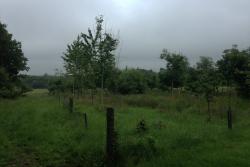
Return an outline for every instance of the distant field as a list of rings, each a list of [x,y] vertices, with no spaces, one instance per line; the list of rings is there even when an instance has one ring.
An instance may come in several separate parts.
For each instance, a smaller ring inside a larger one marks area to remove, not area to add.
[[[250,105],[249,101],[234,97],[233,100],[233,115],[234,117],[233,130],[227,130],[226,113],[226,99],[223,97],[218,97],[212,104],[212,108],[213,114],[211,122],[207,122],[206,103],[202,100],[198,100],[194,97],[186,95],[177,95],[173,97],[164,95],[150,94],[145,95],[135,95],[118,97],[106,98],[106,103],[115,107],[115,117],[116,129],[118,133],[118,145],[120,156],[119,166],[129,167],[132,166],[145,167],[188,166],[192,167],[221,166],[233,167],[240,166],[250,166]],[[106,119],[105,114],[100,108],[97,97],[92,105],[88,97],[76,101],[75,112],[71,113],[59,103],[58,97],[49,96],[47,90],[35,90],[28,93],[24,96],[14,100],[0,99],[0,166],[6,167],[21,166],[21,167],[28,166],[34,167],[44,166],[49,167],[103,166],[104,160]],[[143,119],[147,129],[142,135],[136,131],[137,123]],[[89,125],[88,129],[84,129],[83,112],[87,113]]]

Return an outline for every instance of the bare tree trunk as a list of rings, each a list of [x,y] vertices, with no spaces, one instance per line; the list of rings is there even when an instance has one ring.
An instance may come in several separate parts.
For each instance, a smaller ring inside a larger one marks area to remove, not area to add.
[[[77,93],[77,99],[81,98],[80,97],[80,90],[78,86]]]
[[[231,102],[231,95],[232,97],[231,92],[231,85],[229,81],[228,82],[229,91],[228,102],[228,110],[227,114],[228,122],[228,129],[232,129],[232,117]]]
[[[86,130],[88,127],[87,114],[88,113],[83,113],[84,119],[84,123]]]
[[[231,131],[232,127],[232,112],[230,107],[228,110],[228,129],[230,129]]]
[[[114,121],[114,109],[112,108],[107,108],[106,116],[107,122],[107,124],[106,129],[107,127],[106,134],[106,153],[107,167],[112,167],[116,166],[116,156],[117,150],[116,146],[117,144],[115,132]]]
[[[199,95],[198,96],[198,109],[200,114],[201,112],[201,105],[200,102],[201,104],[201,99]]]
[[[74,78],[72,90],[73,98],[75,94],[75,80]]]
[[[171,96],[173,96],[173,79],[171,82]]]
[[[74,109],[74,100],[71,96],[69,99],[69,107],[68,105],[70,113],[72,113]]]
[[[104,87],[104,75],[103,77],[104,73],[103,67],[102,66],[102,71],[101,84],[101,104],[103,108],[104,106],[102,105],[104,105],[103,101],[103,97],[104,91],[103,93],[104,89],[103,91]]]
[[[91,89],[91,100],[92,106],[94,104],[93,99],[94,101],[93,89]]]
[[[207,107],[208,111],[208,122],[212,121],[211,120],[211,113],[210,104],[210,100],[207,100],[208,107],[207,105],[208,109]]]
[[[60,91],[58,95],[59,105],[61,102],[61,100]]]

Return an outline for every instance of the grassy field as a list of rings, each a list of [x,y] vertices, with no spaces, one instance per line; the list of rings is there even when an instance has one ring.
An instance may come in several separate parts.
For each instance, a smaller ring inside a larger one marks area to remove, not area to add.
[[[119,166],[126,167],[131,166],[145,167],[188,166],[192,167],[221,166],[233,167],[238,166],[250,166],[250,103],[246,100],[234,97],[233,100],[233,113],[234,119],[233,130],[227,130],[226,111],[226,101],[224,97],[217,97],[212,104],[213,117],[211,122],[207,122],[206,103],[204,101],[188,95],[179,95],[172,97],[163,95],[151,94],[145,95],[136,95],[117,97],[110,99],[106,98],[106,103],[115,106],[115,119],[116,129],[118,133],[118,145],[120,157]],[[76,112],[71,113],[59,103],[58,98],[48,95],[48,92],[44,90],[36,90],[20,98],[13,100],[0,99],[0,166],[6,167],[21,166],[43,166],[52,167],[103,166],[104,161],[105,139],[105,128],[106,123],[105,114],[98,106],[98,98],[93,105],[87,99],[81,99],[76,102]],[[147,130],[141,134],[136,131],[137,124],[142,120],[146,121],[145,122]],[[84,128],[83,116],[83,112],[87,113],[89,125],[88,129]]]

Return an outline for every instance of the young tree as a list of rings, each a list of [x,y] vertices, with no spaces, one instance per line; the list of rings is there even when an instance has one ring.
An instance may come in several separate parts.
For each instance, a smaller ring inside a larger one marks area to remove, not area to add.
[[[64,61],[64,66],[66,70],[67,74],[73,77],[73,87],[72,92],[74,96],[75,94],[75,88],[77,85],[78,90],[78,94],[79,94],[79,90],[82,85],[81,83],[83,78],[82,75],[84,75],[83,73],[84,68],[82,59],[85,58],[86,53],[85,55],[84,49],[81,42],[80,36],[78,36],[76,40],[70,45],[67,46],[66,54],[65,52],[63,57],[62,57]]]
[[[215,68],[213,60],[209,57],[200,57],[200,61],[196,63],[196,68],[190,68],[189,70],[189,74],[188,74],[186,86],[187,90],[188,90],[196,94],[197,95],[203,95],[205,98],[207,103],[208,121],[212,120],[211,119],[211,115],[212,115],[210,107],[211,101],[212,101],[216,91],[218,84],[218,73],[216,69]]]
[[[211,119],[211,113],[210,104],[213,99],[214,96],[218,85],[218,79],[217,75],[218,73],[215,68],[212,58],[208,57],[200,57],[200,62],[197,63],[197,69],[199,74],[200,84],[200,88],[199,88],[205,97],[207,102],[208,108],[208,115],[209,113],[208,121],[212,120]]]
[[[222,59],[218,60],[217,63],[219,70],[223,75],[224,78],[227,82],[227,86],[232,88],[233,84],[237,84],[240,88],[243,82],[245,82],[246,76],[242,75],[245,72],[243,71],[248,71],[248,63],[250,55],[250,49],[240,51],[237,46],[238,45],[232,45],[234,46],[230,49],[228,49],[224,50],[222,57]]]
[[[166,49],[163,49],[162,53],[160,57],[160,58],[165,60],[167,62],[166,67],[166,71],[165,69],[166,75],[165,81],[171,81],[164,84],[166,84],[169,86],[171,86],[171,93],[173,96],[173,88],[176,87],[183,86],[184,80],[185,82],[186,72],[189,64],[187,58],[181,54],[171,53]]]
[[[99,40],[97,53],[95,56],[95,61],[97,66],[96,70],[99,75],[98,81],[102,81],[98,83],[100,84],[102,91],[102,99],[101,103],[103,104],[103,91],[107,84],[107,80],[110,79],[112,79],[112,74],[115,70],[115,56],[113,52],[114,51],[116,50],[118,43],[118,39],[115,39],[110,33],[102,32],[102,27],[103,19],[101,15],[100,17],[96,19],[97,21],[97,27],[98,31],[100,28],[100,34],[98,37],[98,42]]]
[[[239,69],[239,67],[235,69],[235,81],[237,85],[237,89],[236,89],[238,93],[244,97],[250,98],[250,86],[249,82],[250,76],[250,48],[241,51],[239,57],[238,55],[238,59],[241,59],[240,64],[241,62],[241,66]]]
[[[250,59],[249,57],[248,64],[248,70],[244,72],[244,73],[246,77],[244,84],[244,90],[246,90],[246,95],[249,99],[250,95]]]
[[[0,22],[0,77],[0,96],[15,96],[23,92],[21,91],[23,90],[17,91],[15,90],[20,89],[21,89],[22,85],[20,81],[20,77],[19,72],[21,71],[28,70],[27,63],[27,59],[22,52],[21,43],[12,38],[12,34],[9,33],[6,28],[6,25]]]
[[[242,94],[246,96],[250,96],[249,85],[247,81],[248,74],[250,69],[249,70],[249,65],[250,53],[249,49],[241,51],[238,49],[237,45],[233,45],[231,49],[227,49],[223,51],[222,59],[218,60],[217,63],[219,70],[223,76],[227,83],[227,87],[229,88],[228,97],[228,128],[231,129],[232,127],[232,123],[231,116],[232,118],[231,101],[231,90],[233,85],[236,84],[238,85],[238,93]]]
[[[82,33],[72,45],[68,46],[67,52],[65,54],[63,58],[65,63],[65,67],[68,73],[72,74],[76,78],[80,78],[81,82],[84,77],[84,83],[87,88],[101,87],[102,91],[102,105],[103,103],[103,90],[107,85],[107,80],[112,79],[112,74],[115,70],[115,56],[113,52],[117,47],[118,43],[118,39],[115,39],[110,33],[104,32],[103,27],[103,18],[103,16],[96,17],[96,26],[93,34],[90,28],[87,33]]]
[[[195,96],[199,96],[200,95],[202,91],[201,92],[200,81],[200,77],[199,73],[200,74],[198,70],[197,69],[193,67],[189,67],[187,71],[187,76],[185,84],[185,89],[192,92]]]

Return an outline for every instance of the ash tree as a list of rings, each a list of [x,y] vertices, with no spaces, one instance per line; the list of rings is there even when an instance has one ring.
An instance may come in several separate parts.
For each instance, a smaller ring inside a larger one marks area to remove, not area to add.
[[[80,40],[80,36],[78,36],[76,40],[74,40],[72,44],[68,45],[67,48],[66,53],[64,53],[64,55],[63,59],[65,63],[64,66],[66,70],[67,74],[73,77],[73,94],[75,94],[75,88],[77,88],[79,94],[79,92],[81,87],[83,86],[82,81],[84,73],[83,58],[85,58],[85,54],[83,51],[83,47]]]
[[[179,87],[183,86],[185,80],[186,74],[189,64],[187,59],[184,55],[180,54],[174,53],[169,52],[167,49],[163,49],[162,53],[160,57],[162,59],[166,61],[166,69],[161,69],[159,77],[160,77],[161,83],[161,84],[166,85],[171,87],[171,93],[173,96],[173,88],[175,87]]]
[[[231,101],[232,87],[235,86],[238,93],[239,94],[249,98],[250,96],[250,85],[249,81],[250,75],[250,48],[241,51],[239,50],[237,45],[233,45],[231,49],[228,49],[224,50],[223,54],[221,59],[217,61],[217,65],[220,71],[227,83],[227,87],[229,88],[228,95],[228,112],[227,110],[228,116],[228,128],[232,130],[232,116]]]
[[[247,48],[246,54],[247,52],[248,59],[246,63],[247,64],[245,69],[240,71],[239,72],[239,73],[242,77],[240,90],[245,97],[250,98],[250,47],[248,50]]]
[[[248,48],[248,49],[240,51],[240,54],[238,55],[241,66],[235,69],[235,75],[236,89],[239,95],[244,96],[242,97],[250,98],[250,86],[249,82],[250,64],[250,48]]]
[[[189,67],[187,71],[187,77],[185,83],[185,89],[192,92],[195,96],[199,97],[201,93],[200,80],[199,71],[194,67]]]
[[[196,67],[192,68],[189,69],[189,73],[187,77],[186,88],[188,90],[192,92],[196,95],[204,97],[207,103],[208,121],[211,121],[211,115],[212,117],[211,108],[211,103],[213,99],[216,94],[216,90],[218,89],[219,80],[218,79],[218,72],[216,68],[215,69],[215,64],[212,59],[213,58],[207,57],[200,57],[200,61],[196,63]]]
[[[236,89],[239,94],[244,96],[246,97],[250,97],[250,92],[249,88],[248,79],[250,68],[249,70],[250,52],[250,48],[249,48],[245,50],[239,50],[237,45],[233,45],[231,49],[228,49],[224,50],[223,54],[221,59],[217,61],[217,65],[219,69],[227,83],[227,85],[231,90],[231,87],[236,86],[237,89]]]
[[[18,41],[14,39],[13,38],[12,34],[10,34],[6,28],[6,25],[0,22],[0,96],[5,97],[14,97],[24,92],[25,88],[23,84],[21,83],[20,78],[21,77],[20,72],[23,71],[28,71],[27,62],[28,59],[23,55],[22,49],[21,42]]]
[[[112,75],[115,70],[115,58],[114,51],[116,50],[118,43],[118,39],[115,39],[111,33],[103,32],[103,30],[102,26],[103,20],[102,16],[96,19],[97,25],[97,32],[96,34],[97,38],[97,42],[96,49],[94,49],[95,55],[94,53],[93,59],[94,57],[95,72],[97,75],[97,86],[102,88],[102,89],[106,87],[109,79],[113,80]],[[90,41],[92,42],[93,41],[90,37]]]
[[[69,45],[67,50],[63,57],[65,68],[68,74],[72,75],[75,81],[77,81],[78,85],[84,85],[85,88],[89,88],[94,89],[98,87],[104,89],[107,85],[108,81],[113,80],[113,75],[112,75],[115,70],[115,58],[114,51],[116,50],[118,43],[118,39],[114,38],[112,34],[106,32],[103,28],[103,16],[98,16],[100,17],[96,17],[96,24],[94,32],[89,28],[87,33],[81,33],[73,43],[73,44]]]

